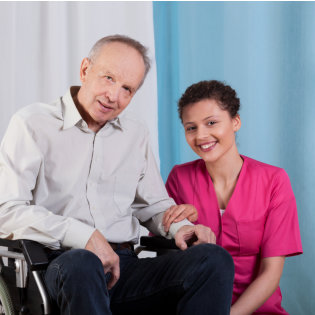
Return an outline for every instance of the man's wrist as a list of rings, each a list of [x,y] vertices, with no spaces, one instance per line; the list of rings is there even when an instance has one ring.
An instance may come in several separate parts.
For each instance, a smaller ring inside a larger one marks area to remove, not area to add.
[[[189,220],[185,219],[181,221],[176,223],[172,223],[169,230],[169,235],[173,238],[175,238],[175,236],[178,230],[182,227],[187,225],[192,226],[195,224],[192,224]]]
[[[76,248],[85,248],[86,245],[91,236],[95,231],[96,230],[95,228],[83,223],[78,220],[72,218],[68,218],[69,220],[69,224],[64,238],[62,244],[65,247]]]

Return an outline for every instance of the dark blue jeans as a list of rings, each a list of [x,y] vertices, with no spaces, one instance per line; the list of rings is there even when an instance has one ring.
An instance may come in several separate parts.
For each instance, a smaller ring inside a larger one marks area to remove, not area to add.
[[[45,280],[49,294],[60,310],[61,314],[86,315],[124,314],[133,315],[175,314],[188,315],[228,315],[230,311],[234,273],[234,267],[232,258],[224,249],[216,245],[208,244],[204,244],[191,247],[184,251],[179,251],[154,258],[144,258],[140,259],[131,251],[127,249],[116,250],[120,258],[121,275],[119,280],[111,290],[107,291],[107,283],[111,274],[104,274],[103,266],[97,256],[87,250],[72,250],[64,252],[51,262],[45,275]]]

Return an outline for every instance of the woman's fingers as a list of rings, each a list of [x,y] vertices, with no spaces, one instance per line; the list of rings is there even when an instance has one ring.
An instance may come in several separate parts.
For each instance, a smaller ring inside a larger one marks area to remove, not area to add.
[[[196,209],[193,205],[187,204],[181,204],[183,205],[178,205],[170,207],[165,213],[163,217],[163,224],[165,232],[168,232],[171,224],[174,223],[179,222],[185,219],[187,219],[192,222],[196,221],[198,217],[198,214]]]

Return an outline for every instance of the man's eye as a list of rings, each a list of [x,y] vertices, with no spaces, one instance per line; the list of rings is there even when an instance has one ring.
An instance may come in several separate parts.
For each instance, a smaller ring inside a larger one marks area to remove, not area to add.
[[[106,79],[110,81],[113,81],[113,78],[110,76],[105,76]]]
[[[128,92],[130,95],[131,93],[131,89],[128,87],[124,87],[124,90]]]

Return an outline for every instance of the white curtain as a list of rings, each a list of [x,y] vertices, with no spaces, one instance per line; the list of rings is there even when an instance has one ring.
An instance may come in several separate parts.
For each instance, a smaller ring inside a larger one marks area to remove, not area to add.
[[[130,104],[127,110],[131,112],[146,123],[150,130],[152,147],[158,162],[157,97],[155,56],[152,2],[0,2],[0,138],[2,138],[12,114],[25,105],[38,101],[49,102],[64,94],[70,85],[79,85],[79,70],[81,61],[88,53],[93,44],[102,37],[112,34],[124,34],[136,39],[149,48],[152,68],[144,84]]]

